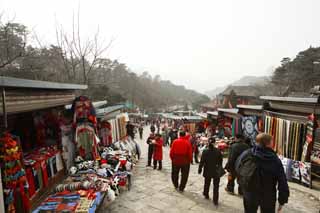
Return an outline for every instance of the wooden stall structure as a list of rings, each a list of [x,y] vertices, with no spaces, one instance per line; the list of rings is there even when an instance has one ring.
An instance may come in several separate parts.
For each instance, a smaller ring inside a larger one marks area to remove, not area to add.
[[[264,131],[272,135],[275,143],[274,149],[281,158],[285,167],[287,176],[288,179],[312,187],[319,188],[320,172],[320,101],[318,96],[304,98],[286,97],[262,96],[261,99],[264,100]]]
[[[0,87],[2,93],[0,103],[0,117],[3,122],[0,122],[1,134],[3,135],[8,133],[18,135],[20,143],[19,148],[24,155],[28,154],[38,147],[45,147],[47,142],[59,144],[54,140],[58,140],[55,127],[59,120],[58,118],[64,110],[64,106],[72,103],[76,96],[76,90],[82,90],[87,89],[87,85],[68,84],[30,80],[0,76]],[[65,172],[63,169],[59,171],[54,171],[52,176],[48,178],[43,177],[42,187],[38,187],[36,191],[32,191],[30,198],[31,209],[39,204],[43,198],[45,198],[54,185],[64,177]],[[41,165],[43,170],[48,162],[48,160],[38,161]],[[57,158],[54,163],[58,163],[61,159]],[[52,173],[52,170],[48,169],[48,173]],[[40,145],[40,141],[46,142]],[[29,194],[31,192],[29,186]],[[56,150],[58,155],[59,150]],[[25,168],[27,172],[29,170]],[[48,125],[55,124],[52,126]]]

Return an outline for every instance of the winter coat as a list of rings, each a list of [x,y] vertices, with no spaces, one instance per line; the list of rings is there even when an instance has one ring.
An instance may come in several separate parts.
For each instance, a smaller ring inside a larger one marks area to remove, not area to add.
[[[191,163],[193,154],[192,151],[192,147],[190,141],[185,137],[181,137],[175,140],[174,140],[171,146],[170,153],[170,157],[174,165],[186,165]]]
[[[155,127],[156,126],[152,125],[151,124],[150,131],[154,133],[155,131]]]
[[[225,167],[225,169],[233,174],[235,174],[235,163],[238,157],[246,150],[250,148],[247,144],[242,141],[239,141],[232,144],[229,149],[228,161]]]
[[[212,150],[208,149],[204,150],[200,162],[198,171],[199,171],[200,174],[202,170],[202,168],[204,168],[203,175],[203,177],[208,178],[213,178],[218,177],[218,169],[222,167],[222,162],[223,160],[221,152],[216,148],[214,147]]]
[[[162,160],[163,158],[163,151],[162,146],[163,148],[163,142],[162,138],[159,138],[154,145],[153,152],[153,159],[156,160]]]
[[[245,192],[244,194],[248,199],[253,198],[257,198],[262,202],[267,205],[272,205],[276,202],[277,196],[277,187],[278,189],[278,202],[282,205],[288,202],[289,190],[287,181],[283,166],[281,161],[276,154],[272,149],[259,146],[256,146],[251,149],[244,152],[239,158],[238,162],[251,152],[256,158],[257,165],[259,169],[261,185],[259,191],[255,192],[249,192],[251,193]]]

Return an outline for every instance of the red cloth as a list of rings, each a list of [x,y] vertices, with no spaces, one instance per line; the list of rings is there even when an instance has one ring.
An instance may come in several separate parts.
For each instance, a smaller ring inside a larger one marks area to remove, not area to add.
[[[154,145],[153,154],[153,159],[156,160],[162,160],[163,158],[163,142],[162,138],[159,138]]]
[[[35,193],[35,188],[34,179],[32,171],[32,168],[28,167],[27,169],[26,167],[26,176],[28,181],[29,189],[28,188],[29,193],[29,197],[32,197]]]
[[[187,137],[181,137],[175,140],[174,140],[170,150],[170,157],[174,165],[183,165],[190,164],[192,160],[192,146],[190,142]]]
[[[48,186],[48,177],[47,168],[46,161],[44,160],[40,162],[41,166],[43,181],[44,187]]]

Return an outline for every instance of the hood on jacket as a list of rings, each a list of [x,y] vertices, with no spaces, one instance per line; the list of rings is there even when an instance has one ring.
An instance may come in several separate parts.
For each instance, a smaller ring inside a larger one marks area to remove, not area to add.
[[[272,161],[277,159],[277,156],[274,151],[270,148],[263,147],[259,145],[256,145],[256,146],[252,148],[252,151],[253,155],[260,159],[264,161]]]

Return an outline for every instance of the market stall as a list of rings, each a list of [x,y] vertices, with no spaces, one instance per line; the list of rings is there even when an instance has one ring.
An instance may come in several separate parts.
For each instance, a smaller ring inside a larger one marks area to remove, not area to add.
[[[242,117],[239,113],[238,114],[239,110],[235,108],[230,109],[228,108],[218,108],[218,135],[220,138],[227,137],[233,137],[237,134],[242,133],[241,122],[241,117]]]
[[[1,162],[2,184],[4,193],[5,207],[6,211],[15,212],[28,212],[41,201],[55,184],[64,178],[64,165],[61,154],[61,140],[62,140],[60,128],[65,122],[63,106],[72,103],[75,97],[75,90],[80,90],[88,88],[84,85],[65,84],[50,82],[37,81],[5,77],[0,77],[0,86],[2,89],[2,94],[0,106],[1,126],[0,148],[2,161]]]
[[[319,188],[320,172],[320,130],[319,126],[320,104],[318,97],[303,98],[283,97],[264,96],[260,98],[265,101],[264,108],[264,131],[272,135],[274,139],[274,149],[281,158],[285,169],[288,180],[291,180],[311,187],[313,186]]]

